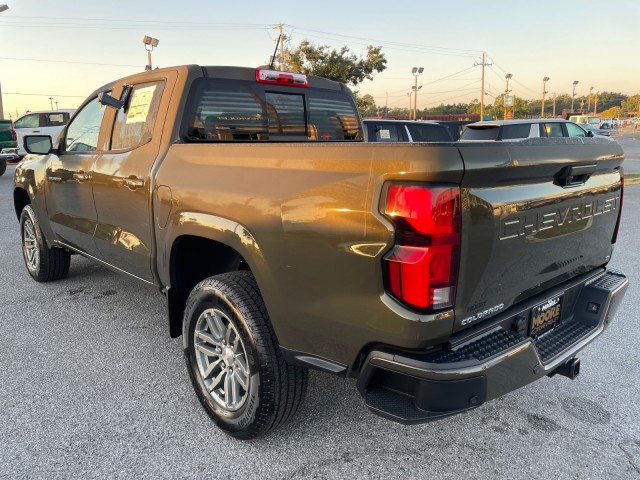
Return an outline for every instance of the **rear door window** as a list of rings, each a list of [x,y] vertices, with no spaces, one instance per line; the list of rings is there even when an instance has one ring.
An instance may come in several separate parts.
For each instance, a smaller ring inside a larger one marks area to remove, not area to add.
[[[407,126],[413,142],[446,142],[453,141],[447,127],[436,125],[415,125],[409,124]]]
[[[71,115],[67,112],[56,112],[54,113],[47,113],[43,114],[44,120],[42,127],[61,127],[67,124]]]
[[[523,124],[502,125],[502,131],[501,138],[502,140],[521,139],[527,138],[530,136],[531,128],[531,124],[527,123]]]
[[[138,84],[133,87],[127,102],[127,108],[118,109],[113,129],[111,143],[111,150],[126,150],[135,148],[145,144],[151,140],[164,85],[163,81]]]
[[[562,137],[564,136],[561,123],[554,122],[547,123],[541,124],[542,130],[543,135],[547,137]]]
[[[408,140],[406,137],[404,125],[400,124],[387,123],[375,124],[370,123],[368,126],[368,135],[369,141],[378,142],[403,142]]]
[[[489,126],[480,126],[466,127],[463,132],[460,139],[463,140],[488,140],[492,141],[497,139],[500,130],[498,125],[491,125]]]

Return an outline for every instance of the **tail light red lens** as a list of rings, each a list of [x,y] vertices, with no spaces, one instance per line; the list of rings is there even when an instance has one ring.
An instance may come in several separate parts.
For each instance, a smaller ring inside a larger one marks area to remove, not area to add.
[[[457,186],[402,184],[391,184],[388,189],[384,213],[396,226],[396,245],[384,258],[387,275],[387,286],[389,293],[408,306],[422,310],[435,310],[453,307],[455,300],[455,293],[457,282],[460,235],[460,192]]]
[[[12,129],[11,131],[12,135],[12,139],[13,141],[17,141],[17,135],[13,125],[12,123]]]

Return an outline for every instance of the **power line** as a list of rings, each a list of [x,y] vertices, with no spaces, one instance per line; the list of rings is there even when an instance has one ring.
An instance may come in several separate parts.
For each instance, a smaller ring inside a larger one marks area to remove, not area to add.
[[[33,93],[24,93],[6,92],[2,92],[3,96],[6,95],[30,96],[40,96],[51,97],[60,98],[58,97],[67,98],[86,98],[86,95],[82,96],[76,95],[67,95],[55,94]]]
[[[6,57],[0,57],[0,60],[4,60],[31,61],[40,62],[59,63],[72,64],[89,65],[106,66],[125,67],[129,67],[140,68],[140,65],[122,64],[117,64],[99,63],[91,62],[69,61],[61,60],[39,59],[28,58]]]

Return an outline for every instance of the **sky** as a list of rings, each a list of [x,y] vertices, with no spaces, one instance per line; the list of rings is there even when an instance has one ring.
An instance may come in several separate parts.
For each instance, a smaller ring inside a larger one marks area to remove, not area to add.
[[[587,95],[592,85],[596,91],[612,91],[632,95],[640,93],[640,0],[591,1],[587,0],[487,1],[367,1],[277,2],[246,0],[240,2],[192,0],[147,2],[128,0],[95,1],[91,0],[0,0],[10,8],[0,14],[0,77],[5,119],[29,110],[77,107],[96,87],[145,69],[146,53],[142,40],[145,34],[160,39],[152,55],[154,68],[185,64],[257,66],[265,64],[273,52],[278,35],[274,25],[281,23],[292,47],[305,40],[335,48],[346,46],[355,54],[365,55],[367,45],[381,46],[387,60],[387,69],[359,86],[360,94],[372,94],[378,106],[407,107],[413,82],[412,66],[425,68],[419,79],[418,109],[429,108],[444,103],[467,103],[481,97],[481,52],[485,51],[485,103],[490,103],[505,90],[505,73],[511,73],[510,94],[529,99],[542,97],[542,77],[549,77],[548,94],[571,94],[573,81],[577,79],[576,96]]]

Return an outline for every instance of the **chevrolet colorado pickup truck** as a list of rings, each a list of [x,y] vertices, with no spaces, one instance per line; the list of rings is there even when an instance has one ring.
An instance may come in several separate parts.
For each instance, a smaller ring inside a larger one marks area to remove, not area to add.
[[[166,296],[170,336],[182,336],[186,363],[197,396],[216,424],[227,433],[241,439],[256,438],[286,423],[298,409],[305,392],[309,367],[354,379],[370,411],[405,424],[420,423],[471,409],[549,374],[575,378],[579,371],[578,352],[600,335],[610,323],[628,285],[625,275],[607,268],[617,236],[623,198],[623,150],[610,140],[593,138],[531,138],[519,142],[363,143],[363,130],[352,95],[344,85],[321,78],[262,69],[190,65],[143,72],[103,86],[84,102],[54,144],[49,136],[25,136],[28,157],[16,167],[13,194],[27,271],[37,282],[62,279],[68,273],[71,254],[79,254],[126,275],[155,286]]]

